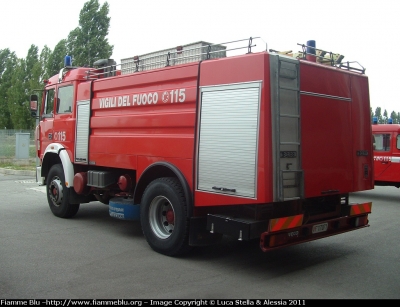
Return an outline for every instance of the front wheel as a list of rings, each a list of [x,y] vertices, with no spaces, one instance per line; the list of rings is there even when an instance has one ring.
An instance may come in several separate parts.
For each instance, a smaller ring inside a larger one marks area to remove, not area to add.
[[[141,204],[140,218],[143,232],[146,239],[151,248],[159,253],[171,256],[176,256],[184,253],[189,250],[188,238],[189,234],[189,222],[187,216],[187,205],[182,186],[177,179],[172,178],[160,178],[153,181],[148,185],[144,192]]]
[[[52,212],[55,216],[62,218],[69,218],[74,216],[78,212],[80,204],[69,204],[69,195],[70,191],[65,185],[65,179],[63,169],[61,164],[56,164],[51,167],[47,177],[46,188],[46,192],[49,205]]]

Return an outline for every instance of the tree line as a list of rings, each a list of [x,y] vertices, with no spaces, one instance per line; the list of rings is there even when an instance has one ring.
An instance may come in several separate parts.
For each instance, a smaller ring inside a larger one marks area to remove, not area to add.
[[[371,118],[372,118],[376,117],[377,121],[377,123],[382,124],[388,123],[389,119],[391,119],[393,124],[400,124],[400,112],[396,112],[392,111],[389,117],[386,108],[383,113],[382,115],[382,111],[381,107],[377,107],[375,110],[375,112],[372,111],[372,107],[370,110],[371,114]]]
[[[60,40],[52,51],[46,44],[39,53],[39,48],[33,44],[29,48],[26,58],[18,58],[15,53],[8,48],[4,49],[0,49],[0,129],[19,129],[24,130],[33,129],[35,125],[35,119],[31,117],[29,107],[29,98],[31,94],[44,89],[44,81],[56,74],[64,67],[64,59],[65,55],[73,55],[73,66],[91,66],[97,59],[107,59],[111,57],[114,46],[109,44],[107,37],[109,30],[110,21],[109,12],[109,6],[106,1],[101,7],[98,0],[90,0],[83,4],[79,17],[79,26],[74,29],[69,33],[68,37]]]

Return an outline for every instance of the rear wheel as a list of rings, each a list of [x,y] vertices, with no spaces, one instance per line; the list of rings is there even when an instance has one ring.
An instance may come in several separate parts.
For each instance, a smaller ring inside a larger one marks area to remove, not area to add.
[[[140,218],[144,235],[148,243],[152,249],[160,253],[171,256],[176,256],[184,253],[189,250],[188,240],[189,228],[189,221],[187,217],[187,205],[182,186],[176,178],[160,178],[151,182],[147,187],[142,197]]]
[[[65,185],[65,179],[63,169],[61,164],[56,164],[51,167],[47,177],[46,188],[46,192],[49,205],[52,212],[55,216],[62,218],[69,218],[74,216],[78,212],[80,204],[69,204],[69,195],[70,191]]]

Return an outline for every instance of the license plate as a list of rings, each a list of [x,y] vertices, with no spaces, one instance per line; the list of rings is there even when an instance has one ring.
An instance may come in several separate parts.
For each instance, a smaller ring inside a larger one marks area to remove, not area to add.
[[[325,232],[328,228],[328,223],[324,223],[322,224],[318,224],[313,226],[312,228],[312,232],[313,234],[318,233]]]

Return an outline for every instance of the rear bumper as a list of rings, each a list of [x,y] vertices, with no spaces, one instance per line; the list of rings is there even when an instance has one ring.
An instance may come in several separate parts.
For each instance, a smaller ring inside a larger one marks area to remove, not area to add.
[[[335,212],[335,216],[327,217],[326,212],[311,217],[305,214],[301,214],[270,219],[262,220],[235,217],[219,214],[208,214],[206,222],[206,229],[209,233],[214,235],[218,234],[227,235],[236,238],[241,241],[246,240],[259,239],[261,248],[264,252],[275,249],[335,235],[363,228],[369,226],[368,216],[371,212],[372,202],[358,204],[350,204]]]
[[[288,246],[319,239],[347,232],[363,228],[369,226],[368,214],[371,213],[371,209],[372,203],[368,203],[364,204],[358,204],[350,205],[348,215],[337,218],[330,219],[302,225],[297,227],[276,230],[276,228],[269,227],[269,231],[263,232],[260,238],[260,247],[264,252],[286,246]]]

